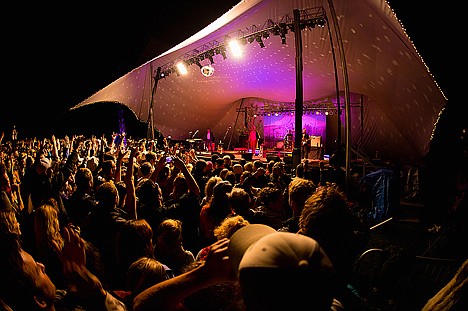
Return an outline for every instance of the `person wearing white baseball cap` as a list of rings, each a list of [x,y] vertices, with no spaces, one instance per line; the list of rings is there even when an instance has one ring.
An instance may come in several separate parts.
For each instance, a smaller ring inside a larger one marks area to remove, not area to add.
[[[335,291],[335,274],[334,269],[328,257],[316,241],[307,236],[286,232],[279,232],[271,227],[261,224],[250,224],[239,229],[229,239],[222,239],[213,244],[204,262],[194,269],[173,278],[157,284],[146,290],[134,299],[133,311],[150,310],[185,310],[183,304],[184,299],[202,289],[215,284],[228,281],[238,282],[242,296],[242,310],[320,310],[333,311],[344,310],[343,306],[338,300],[334,299]],[[239,310],[238,306],[228,306],[233,310]]]
[[[251,224],[240,229],[231,236],[228,248],[228,255],[237,274],[246,310],[345,310],[340,302],[335,299],[336,281],[334,268],[329,258],[317,242],[313,239],[303,235],[287,232],[278,232],[274,228],[261,224]]]

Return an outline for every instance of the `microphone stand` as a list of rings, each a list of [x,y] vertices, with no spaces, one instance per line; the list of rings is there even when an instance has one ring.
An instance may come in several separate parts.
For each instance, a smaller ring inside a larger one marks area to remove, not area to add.
[[[228,127],[226,132],[224,136],[222,141],[220,143],[221,146],[224,147],[224,142],[231,128],[232,127]]]

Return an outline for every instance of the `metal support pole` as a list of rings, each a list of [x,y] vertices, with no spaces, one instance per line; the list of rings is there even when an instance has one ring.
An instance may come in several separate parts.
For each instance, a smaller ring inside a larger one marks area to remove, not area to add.
[[[151,98],[148,115],[148,122],[147,120],[148,126],[147,135],[147,139],[154,140],[154,116],[153,118],[154,113],[153,109],[154,95],[157,88],[158,83],[161,71],[161,67],[157,67],[157,72],[155,77],[153,77],[154,81],[153,87],[152,89]]]
[[[330,25],[328,21],[328,18],[326,17],[328,33],[329,33],[330,42],[333,59],[334,68],[335,84],[336,93],[337,105],[337,116],[338,114],[337,123],[337,140],[336,142],[337,146],[337,150],[340,151],[342,146],[342,137],[341,130],[342,132],[341,117],[341,104],[340,100],[339,83],[337,67],[336,62],[336,55],[334,46],[333,41],[333,37],[331,33]]]
[[[336,14],[333,3],[333,0],[328,0],[329,5],[332,18],[334,24],[335,34],[337,37],[337,42],[339,47],[341,63],[343,76],[345,95],[345,121],[346,129],[345,127],[346,142],[345,146],[346,156],[346,181],[345,190],[347,196],[348,194],[350,178],[350,163],[351,141],[351,127],[350,104],[349,83],[348,79],[346,59],[341,35]]]
[[[300,25],[300,13],[298,9],[293,10],[294,20],[295,49],[296,87],[295,112],[295,135],[294,146],[292,155],[293,171],[298,166],[301,160],[301,146],[302,128],[303,106],[303,79],[302,74],[303,70],[302,55],[302,39]]]

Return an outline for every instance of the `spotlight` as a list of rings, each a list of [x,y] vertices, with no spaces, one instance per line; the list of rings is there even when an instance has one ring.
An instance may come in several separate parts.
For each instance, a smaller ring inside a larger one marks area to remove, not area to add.
[[[207,58],[209,59],[211,64],[215,64],[214,63],[213,57],[215,53],[213,50],[210,50],[204,53],[203,54],[203,55],[205,59]]]
[[[239,38],[238,41],[240,45],[245,45],[247,44],[247,40],[244,36],[243,38]]]
[[[210,61],[211,64],[214,64],[213,56],[210,54],[209,53],[208,57]]]
[[[288,31],[285,23],[281,23],[280,26],[280,35],[282,42],[282,44],[286,44],[286,35],[287,31]]]
[[[276,36],[279,36],[280,34],[280,28],[277,24],[272,30],[272,34]]]
[[[187,70],[186,66],[183,62],[179,62],[177,65],[178,75],[182,74],[183,75],[187,74],[188,71]]]
[[[319,18],[315,20],[315,22],[317,25],[317,26],[321,27],[325,27],[325,20],[323,18]]]
[[[255,40],[255,37],[252,36],[248,38],[248,42],[251,43]]]
[[[222,55],[224,60],[228,59],[227,58],[226,52],[223,48],[220,52]]]
[[[284,46],[286,43],[286,37],[283,35],[281,35],[281,41]]]
[[[237,58],[241,57],[243,54],[243,52],[240,43],[239,45],[239,41],[234,39],[229,42],[229,46],[231,54],[232,55]]]
[[[256,38],[256,40],[259,44],[261,48],[264,48],[265,46],[262,40],[262,38],[259,34],[258,36],[256,36],[255,40]]]
[[[224,47],[219,47],[215,49],[215,54],[217,55],[221,54],[222,55],[224,60],[226,60],[227,56],[226,55],[226,51]]]

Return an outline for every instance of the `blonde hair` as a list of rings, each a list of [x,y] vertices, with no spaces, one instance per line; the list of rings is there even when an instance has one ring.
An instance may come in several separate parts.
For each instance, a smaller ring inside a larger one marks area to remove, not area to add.
[[[64,241],[62,236],[60,232],[60,226],[58,216],[58,212],[56,208],[52,205],[48,204],[43,204],[35,211],[34,224],[34,228],[36,244],[39,250],[44,249],[54,249],[54,245],[57,244],[61,248],[63,247]]]
[[[141,257],[133,262],[128,269],[127,274],[127,283],[128,287],[131,291],[133,296],[135,296],[146,289],[150,287],[167,279],[168,277],[166,273],[166,270],[162,263],[155,259],[150,257]]]
[[[219,240],[225,238],[230,238],[236,231],[245,226],[249,224],[250,224],[248,220],[244,219],[243,217],[239,215],[234,215],[236,216],[229,216],[224,219],[219,226],[217,226],[214,230],[214,235],[218,241]]]
[[[170,244],[175,243],[182,243],[182,223],[180,220],[176,219],[167,219],[160,223],[160,224],[157,229],[157,234],[156,232],[157,237],[162,237],[165,242]]]
[[[213,196],[213,192],[214,187],[218,182],[222,181],[222,178],[218,176],[211,176],[206,183],[205,188],[205,194],[206,202],[204,203],[208,203],[211,199]]]

